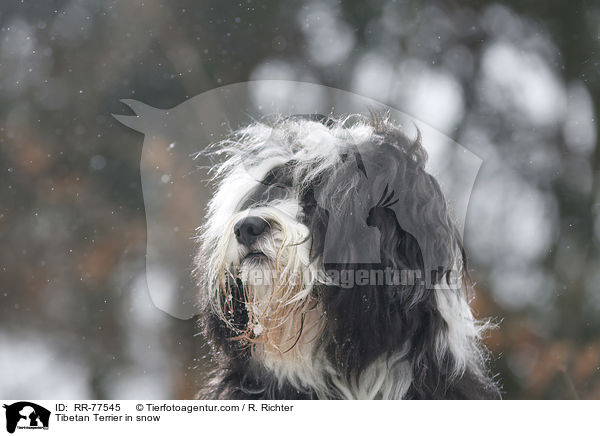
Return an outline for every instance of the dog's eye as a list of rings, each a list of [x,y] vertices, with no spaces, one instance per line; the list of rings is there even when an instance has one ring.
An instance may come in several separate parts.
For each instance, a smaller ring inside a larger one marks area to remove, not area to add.
[[[248,208],[266,204],[276,200],[282,200],[288,197],[289,188],[273,185],[269,186],[259,185],[256,190],[255,190],[248,195],[241,204],[239,210],[243,210]]]
[[[268,171],[255,190],[248,195],[242,203],[239,209],[243,210],[249,207],[268,203],[277,200],[282,200],[289,197],[290,191],[293,187],[293,179],[291,171],[292,162],[287,164],[275,167]]]
[[[266,186],[274,186],[284,188],[289,188],[293,186],[293,180],[290,172],[288,166],[280,166],[272,169],[266,174],[261,183]]]

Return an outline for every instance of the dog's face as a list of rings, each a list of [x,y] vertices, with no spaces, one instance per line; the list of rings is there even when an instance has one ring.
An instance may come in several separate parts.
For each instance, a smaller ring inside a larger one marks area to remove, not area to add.
[[[326,360],[349,366],[367,364],[380,352],[400,349],[410,333],[402,330],[392,338],[375,338],[372,331],[374,322],[407,324],[408,309],[432,303],[431,287],[440,283],[457,264],[461,248],[447,212],[444,198],[435,179],[424,170],[426,155],[418,139],[412,142],[387,120],[372,122],[361,120],[351,125],[300,118],[279,120],[272,125],[255,124],[240,132],[217,149],[227,158],[217,169],[218,189],[209,206],[208,222],[202,231],[202,250],[197,260],[208,307],[230,333],[229,339],[250,346],[268,366],[284,360],[296,368],[309,361],[315,366],[315,353],[322,352]],[[369,318],[371,307],[383,308],[383,321]]]

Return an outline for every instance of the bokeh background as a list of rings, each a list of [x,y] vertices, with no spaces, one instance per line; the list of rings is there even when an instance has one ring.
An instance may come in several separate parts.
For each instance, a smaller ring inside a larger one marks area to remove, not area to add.
[[[506,399],[600,398],[600,155],[596,114],[600,103],[600,5],[585,0],[532,2],[514,1],[256,1],[87,1],[83,0],[28,2],[5,0],[0,6],[0,398],[193,398],[209,365],[202,337],[198,336],[194,319],[180,320],[157,309],[149,299],[145,271],[146,223],[139,168],[143,136],[118,123],[110,114],[132,114],[118,100],[130,97],[159,108],[170,108],[198,94],[226,84],[259,79],[284,79],[310,82],[343,89],[381,101],[427,123],[484,159],[470,203],[465,239],[478,292],[472,306],[480,317],[492,316],[500,325],[485,341],[493,353],[492,368],[502,382]]]

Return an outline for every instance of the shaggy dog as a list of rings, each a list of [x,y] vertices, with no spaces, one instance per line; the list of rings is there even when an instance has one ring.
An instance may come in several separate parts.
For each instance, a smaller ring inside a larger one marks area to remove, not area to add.
[[[435,178],[424,170],[427,157],[419,135],[412,141],[386,115],[354,116],[338,119],[317,115],[301,115],[251,124],[210,149],[222,159],[215,167],[216,193],[209,204],[207,224],[200,229],[201,248],[195,264],[202,291],[202,327],[213,352],[216,365],[199,397],[207,399],[473,399],[500,398],[499,389],[486,371],[486,351],[479,341],[486,325],[476,322],[468,305],[466,261],[460,237],[448,213],[446,201]]]

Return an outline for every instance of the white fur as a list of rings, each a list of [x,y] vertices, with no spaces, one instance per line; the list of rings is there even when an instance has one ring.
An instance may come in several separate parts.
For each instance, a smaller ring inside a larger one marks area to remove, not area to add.
[[[360,375],[357,379],[353,379],[349,381],[337,377],[333,379],[335,388],[341,394],[343,399],[354,400],[371,400],[378,399],[387,400],[402,399],[410,387],[412,380],[412,371],[410,363],[405,359],[406,353],[398,353],[388,358],[380,358],[367,367]]]

